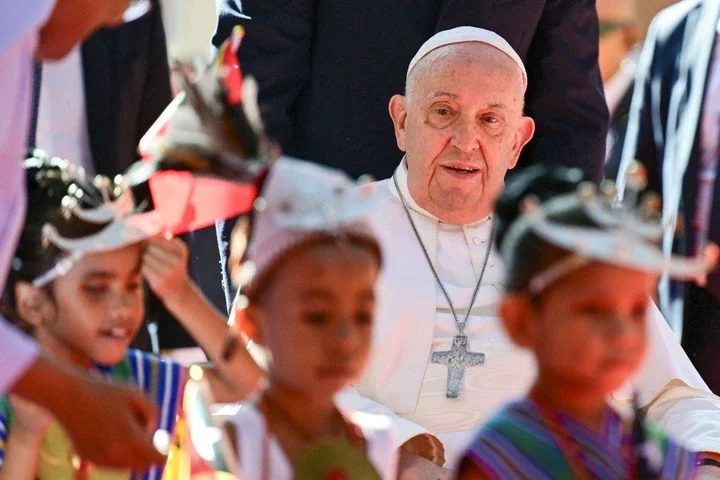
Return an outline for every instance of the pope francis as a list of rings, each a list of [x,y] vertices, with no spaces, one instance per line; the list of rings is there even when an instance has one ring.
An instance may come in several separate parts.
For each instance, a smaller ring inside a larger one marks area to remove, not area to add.
[[[503,266],[493,244],[493,205],[503,186],[506,172],[514,167],[521,150],[534,134],[534,121],[523,113],[523,101],[528,79],[522,61],[507,42],[493,32],[472,27],[461,27],[436,34],[422,46],[408,67],[405,96],[395,95],[388,105],[399,147],[405,153],[392,178],[373,184],[379,198],[373,212],[373,223],[384,250],[385,270],[379,284],[374,349],[369,366],[353,391],[342,396],[346,405],[370,413],[386,413],[397,421],[405,478],[449,478],[449,471],[477,426],[502,404],[527,392],[536,370],[530,355],[514,346],[502,329],[495,310],[503,284]],[[690,449],[707,452],[703,478],[720,478],[720,471],[711,458],[720,451],[720,400],[710,393],[653,304],[648,315],[651,348],[645,365],[631,384],[613,396],[619,407],[630,403],[633,390],[637,393],[649,421],[654,422]],[[531,75],[563,74],[531,71]]]

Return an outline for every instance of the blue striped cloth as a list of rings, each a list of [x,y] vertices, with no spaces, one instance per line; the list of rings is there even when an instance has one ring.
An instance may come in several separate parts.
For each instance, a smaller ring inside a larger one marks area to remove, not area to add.
[[[548,429],[541,412],[534,402],[526,399],[509,405],[486,424],[480,431],[466,453],[465,458],[484,472],[488,478],[502,480],[573,480],[573,475],[569,463],[559,446],[555,437]],[[556,412],[565,430],[576,446],[583,466],[592,479],[605,480],[626,480],[635,478],[634,459],[632,452],[632,426],[609,408],[601,432],[593,431],[569,417]],[[645,454],[653,471],[657,472],[659,480],[689,480],[694,478],[698,454],[684,450],[657,430],[646,427]]]
[[[178,363],[155,356],[149,353],[137,350],[128,350],[125,361],[118,365],[110,367],[97,367],[97,370],[110,380],[129,383],[140,388],[157,405],[159,417],[157,422],[158,427],[173,434],[182,401],[182,395],[185,382],[184,375],[184,368]],[[5,455],[5,446],[12,423],[12,416],[6,396],[0,400],[0,468],[3,463]],[[164,467],[153,467],[147,472],[130,474],[129,478],[133,480],[161,480]],[[52,480],[40,478],[39,480]]]

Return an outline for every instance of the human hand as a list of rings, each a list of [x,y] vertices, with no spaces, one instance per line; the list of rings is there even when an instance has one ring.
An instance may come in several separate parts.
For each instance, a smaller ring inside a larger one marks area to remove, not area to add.
[[[398,472],[398,480],[450,480],[452,477],[452,471],[441,467],[426,459],[417,455],[401,451]]]
[[[59,411],[55,412],[72,440],[78,454],[83,458],[100,465],[115,468],[129,468],[135,470],[143,470],[152,465],[164,463],[165,459],[154,447],[151,440],[154,432],[157,415],[156,407],[139,392],[124,387],[78,378],[77,384],[72,390],[72,398],[67,402],[58,402]]]
[[[43,436],[53,419],[52,415],[46,410],[39,405],[24,399],[16,395],[10,394],[10,403],[12,408],[13,418],[13,433],[17,433],[19,437],[39,442]]]
[[[190,284],[187,267],[189,255],[189,250],[182,240],[174,238],[153,237],[145,241],[145,249],[143,254],[141,272],[152,290],[166,305],[183,298]]]
[[[131,0],[57,0],[47,22],[40,30],[39,41],[36,54],[41,60],[58,60],[68,54],[77,43],[82,41],[98,29],[107,26],[114,26],[122,23],[124,13],[129,6]]]

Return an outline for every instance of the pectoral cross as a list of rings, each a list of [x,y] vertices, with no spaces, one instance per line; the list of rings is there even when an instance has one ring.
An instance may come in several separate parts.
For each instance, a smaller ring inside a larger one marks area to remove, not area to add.
[[[461,334],[453,337],[453,345],[449,351],[441,351],[433,352],[431,356],[431,362],[437,364],[442,364],[447,365],[448,370],[446,388],[446,398],[458,398],[466,367],[479,365],[484,363],[485,354],[476,352],[468,351],[468,339],[466,335]]]

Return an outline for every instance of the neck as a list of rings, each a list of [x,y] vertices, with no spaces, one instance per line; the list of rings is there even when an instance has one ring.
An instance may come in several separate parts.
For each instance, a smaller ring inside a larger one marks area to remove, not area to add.
[[[553,409],[560,411],[592,429],[598,431],[601,427],[607,406],[605,393],[577,386],[572,386],[550,379],[545,375],[539,374],[535,387],[540,399]]]
[[[89,368],[94,366],[94,362],[88,356],[65,344],[49,333],[44,331],[42,328],[38,328],[35,333],[35,337],[38,342],[43,348],[47,352],[52,356],[63,361],[68,362],[74,365]]]
[[[302,428],[303,432],[315,438],[326,436],[335,432],[337,425],[337,410],[332,395],[319,398],[318,392],[303,392],[290,388],[278,381],[272,379],[265,394],[269,399],[268,405],[271,413],[275,413],[282,419],[289,420],[292,425]]]

